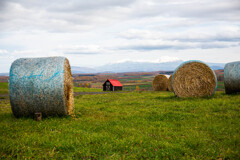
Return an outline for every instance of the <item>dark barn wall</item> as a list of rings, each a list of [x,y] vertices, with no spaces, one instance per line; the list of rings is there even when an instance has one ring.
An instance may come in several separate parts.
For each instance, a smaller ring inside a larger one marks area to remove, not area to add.
[[[103,85],[103,91],[107,91],[107,87],[105,86],[107,86],[107,82],[109,82],[110,84],[110,91],[113,91],[113,87],[111,83],[109,81],[108,79]]]
[[[122,90],[122,87],[120,86],[114,86],[114,91],[118,91]],[[110,81],[107,80],[103,85],[103,91],[106,91],[106,85],[107,87],[106,83]],[[110,82],[110,91],[113,91],[113,86]]]
[[[115,86],[114,89],[114,91],[118,91],[122,90],[122,87],[120,86]]]

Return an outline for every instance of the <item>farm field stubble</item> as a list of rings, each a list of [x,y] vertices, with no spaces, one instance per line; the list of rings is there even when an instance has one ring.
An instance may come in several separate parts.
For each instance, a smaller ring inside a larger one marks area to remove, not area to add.
[[[1,83],[0,81],[0,94],[8,94],[9,92],[8,87],[8,83]]]
[[[222,159],[239,159],[240,157],[240,95],[227,95],[223,92],[217,92],[212,98],[176,98],[172,92],[162,92],[144,91],[138,92],[134,91],[125,93],[113,93],[94,95],[81,95],[75,97],[75,110],[73,116],[63,117],[48,117],[39,122],[35,121],[31,118],[15,118],[12,113],[8,97],[0,97],[0,155],[1,159],[19,158],[36,159],[44,158],[51,159]],[[5,92],[4,86],[0,85]]]

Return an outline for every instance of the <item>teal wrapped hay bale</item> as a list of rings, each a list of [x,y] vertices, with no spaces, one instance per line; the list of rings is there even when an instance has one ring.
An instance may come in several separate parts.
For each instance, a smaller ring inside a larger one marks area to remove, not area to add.
[[[226,94],[230,94],[240,92],[240,61],[235,62],[227,63],[224,68],[224,82],[225,90]]]
[[[217,85],[217,80],[216,76],[214,72],[209,66],[204,63],[200,61],[196,61],[192,60],[193,61],[189,61],[185,62],[178,67],[173,73],[171,82],[172,84],[172,88],[175,95],[179,97],[202,97],[209,96],[213,95],[216,89]]]
[[[74,100],[73,93],[73,87],[71,71],[70,65],[68,59],[64,57],[47,57],[45,58],[24,58],[18,59],[12,63],[10,71],[9,80],[9,87],[10,101],[13,114],[17,117],[26,116],[31,116],[37,112],[41,112],[43,116],[48,116],[59,115],[59,116],[71,114],[73,109]]]

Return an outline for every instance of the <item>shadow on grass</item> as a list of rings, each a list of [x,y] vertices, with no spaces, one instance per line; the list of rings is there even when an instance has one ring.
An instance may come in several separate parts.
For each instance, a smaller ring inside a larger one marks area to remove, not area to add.
[[[13,121],[30,121],[28,120],[36,121],[34,117],[34,115],[25,116],[17,117],[15,116],[11,113],[5,113],[0,115],[3,117],[6,117],[4,118],[9,120],[10,118]],[[53,121],[57,120],[55,121],[63,120],[72,119],[73,117],[69,115],[63,116],[56,115],[54,116],[48,116],[44,115],[40,121],[45,121],[52,120],[50,121],[54,120]]]
[[[216,97],[214,98],[218,97],[217,98],[227,96],[234,97],[238,97],[240,94],[240,92],[236,93],[228,94],[225,93],[225,91],[219,91],[215,93],[213,97]]]
[[[0,121],[8,121],[10,119],[15,118],[13,114],[11,113],[1,113],[0,116]]]
[[[179,98],[175,96],[159,96],[153,99],[162,100],[178,100]]]
[[[200,97],[190,97],[182,98],[175,96],[160,96],[153,99],[161,100],[172,101],[172,100],[177,101],[187,101],[185,100],[189,101],[204,100],[206,100],[214,98],[214,96]]]

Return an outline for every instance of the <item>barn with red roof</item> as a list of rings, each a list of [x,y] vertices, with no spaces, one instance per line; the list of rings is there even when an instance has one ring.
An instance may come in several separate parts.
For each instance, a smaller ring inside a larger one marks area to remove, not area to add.
[[[118,91],[122,90],[123,85],[117,80],[115,79],[108,79],[104,82],[103,87],[103,91]]]

